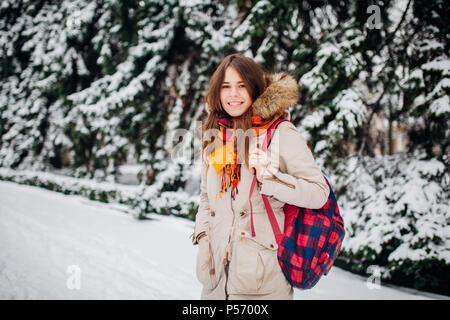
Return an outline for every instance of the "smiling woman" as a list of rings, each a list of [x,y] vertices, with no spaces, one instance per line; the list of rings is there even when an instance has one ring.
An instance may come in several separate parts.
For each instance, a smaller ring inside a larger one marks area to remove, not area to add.
[[[201,299],[293,299],[293,288],[283,274],[277,259],[278,246],[263,203],[262,194],[267,196],[279,225],[284,227],[284,213],[283,208],[286,203],[308,208],[321,208],[328,197],[329,189],[319,168],[315,165],[313,157],[304,139],[292,123],[287,121],[277,122],[282,119],[289,120],[289,108],[297,103],[299,96],[298,84],[294,77],[287,73],[265,73],[261,65],[239,53],[226,56],[211,77],[209,88],[205,98],[208,115],[202,131],[202,152],[204,163],[202,172],[200,200],[192,242],[198,245],[196,272],[197,278],[203,286]],[[272,124],[279,124],[267,150],[260,149]],[[252,191],[257,179],[257,187]]]

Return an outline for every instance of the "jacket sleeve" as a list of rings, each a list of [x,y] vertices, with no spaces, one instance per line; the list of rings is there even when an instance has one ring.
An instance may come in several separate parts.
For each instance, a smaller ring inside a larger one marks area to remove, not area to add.
[[[304,138],[291,122],[285,122],[280,124],[272,137],[272,140],[268,150],[270,163],[263,176],[260,193],[274,197],[283,202],[301,207],[313,209],[321,208],[327,201],[329,194],[329,187],[324,178],[320,168],[315,163],[312,153],[308,147]],[[278,169],[283,168],[284,173]]]
[[[200,198],[198,211],[196,215],[195,222],[195,227],[194,232],[192,236],[192,241],[194,245],[198,244],[199,236],[207,232],[209,227],[210,209],[208,197],[207,192],[207,166],[203,164],[202,175],[201,179],[200,192]]]

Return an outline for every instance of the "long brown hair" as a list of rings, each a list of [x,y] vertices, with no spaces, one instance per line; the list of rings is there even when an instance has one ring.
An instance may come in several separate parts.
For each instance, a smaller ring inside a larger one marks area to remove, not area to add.
[[[224,58],[210,78],[209,87],[205,97],[205,101],[208,113],[208,116],[202,128],[203,132],[202,139],[202,156],[206,162],[207,156],[213,151],[213,144],[216,135],[213,134],[211,137],[205,137],[205,133],[209,133],[219,130],[218,118],[231,118],[222,107],[220,99],[220,91],[225,76],[225,72],[228,67],[233,67],[240,75],[253,102],[263,93],[267,85],[266,73],[263,67],[252,59],[247,57],[240,53],[235,53],[229,55]],[[245,113],[238,117],[232,118],[234,126],[234,133],[237,129],[241,129],[245,132],[252,127],[251,117],[254,115],[254,107],[253,104]],[[238,154],[239,158],[245,161],[248,167],[248,141],[245,141],[245,155]],[[235,137],[235,149],[236,147],[236,135]]]

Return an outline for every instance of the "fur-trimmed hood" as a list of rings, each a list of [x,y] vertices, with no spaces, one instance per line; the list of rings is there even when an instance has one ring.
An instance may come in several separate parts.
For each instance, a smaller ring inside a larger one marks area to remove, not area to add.
[[[254,101],[253,105],[256,115],[257,115],[264,119],[270,118],[281,111],[286,111],[288,108],[297,104],[299,97],[299,90],[297,82],[294,77],[287,73],[283,73],[267,74],[268,84],[264,92]]]

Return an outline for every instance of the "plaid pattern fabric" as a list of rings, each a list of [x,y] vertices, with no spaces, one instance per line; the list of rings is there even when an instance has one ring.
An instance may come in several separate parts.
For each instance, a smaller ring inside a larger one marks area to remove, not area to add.
[[[334,193],[330,187],[330,194],[327,202],[321,209],[310,209],[286,205],[284,209],[285,211],[287,224],[283,236],[278,239],[279,244],[278,255],[279,263],[283,272],[290,284],[299,289],[309,289],[315,286],[321,277],[328,273],[338,254],[345,234],[343,220],[340,214]]]
[[[335,195],[327,179],[323,177],[330,188],[330,193],[327,201],[323,207],[319,209],[309,209],[286,204],[284,207],[285,217],[285,224],[284,233],[281,233],[270,204],[266,196],[262,195],[263,199],[278,245],[278,260],[282,270],[286,278],[292,286],[301,289],[310,289],[315,286],[321,277],[329,272],[338,254],[345,235],[344,222],[340,214]],[[271,136],[273,131],[284,119],[278,119],[269,130],[262,149],[266,150],[270,143]],[[250,193],[251,195],[256,177],[255,176]]]

